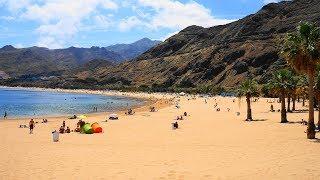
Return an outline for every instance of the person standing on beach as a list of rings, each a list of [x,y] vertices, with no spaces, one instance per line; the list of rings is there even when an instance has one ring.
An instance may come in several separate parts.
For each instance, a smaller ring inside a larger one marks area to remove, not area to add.
[[[29,126],[30,132],[28,133],[33,134],[34,125],[34,121],[32,118],[29,123]]]
[[[7,119],[7,112],[5,110],[4,115],[4,119]]]

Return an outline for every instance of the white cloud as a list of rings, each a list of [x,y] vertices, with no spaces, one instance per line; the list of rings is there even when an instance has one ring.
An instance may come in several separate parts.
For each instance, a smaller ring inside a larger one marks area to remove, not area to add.
[[[14,47],[19,48],[24,48],[23,44],[19,43],[17,44],[15,44]]]
[[[128,18],[121,21],[119,27],[122,30],[129,30],[136,27],[142,26],[149,29],[153,30],[157,30],[163,28],[172,29],[170,30],[176,31],[180,30],[188,26],[193,25],[197,25],[205,27],[209,27],[217,25],[225,24],[233,21],[232,20],[222,19],[217,18],[213,17],[211,11],[202,5],[197,3],[198,2],[191,1],[187,3],[183,3],[176,0],[163,0],[159,1],[149,0],[137,0],[137,6],[134,6],[133,10],[137,15]]]
[[[112,26],[113,24],[112,20],[109,18],[113,16],[110,13],[110,15],[106,16],[102,15],[97,15],[93,17],[95,18],[93,18],[95,23],[94,23],[97,28],[104,28],[106,29]]]
[[[145,26],[146,24],[138,18],[136,16],[133,16],[129,17],[125,19],[121,20],[121,22],[119,24],[119,29],[122,31],[126,31],[131,29],[135,27],[141,26]]]
[[[8,21],[9,21],[16,19],[12,16],[0,16],[0,19]]]
[[[115,27],[122,31],[127,31],[134,28],[140,28],[144,31],[158,31],[165,29],[175,32],[179,31],[184,28],[191,25],[197,25],[207,27],[229,23],[231,20],[217,18],[213,16],[211,10],[192,0],[184,3],[177,0],[86,0],[0,0],[0,6],[5,6],[11,12],[10,16],[0,17],[0,19],[5,19],[20,18],[20,20],[26,20],[38,23],[38,27],[34,30],[38,36],[38,40],[37,44],[43,46],[53,48],[58,48],[63,47],[81,32],[85,32],[97,30],[107,30]],[[121,7],[124,13],[118,13]]]
[[[264,0],[263,2],[264,4],[275,3],[279,2],[281,0]]]
[[[62,43],[60,39],[60,41],[52,37],[48,36],[46,37],[40,37],[39,41],[37,42],[37,46],[44,47],[49,47],[53,49],[55,49],[62,48],[64,43],[63,41]]]
[[[63,45],[71,38],[83,29],[87,28],[81,23],[88,19],[92,19],[91,29],[96,27],[103,28],[109,27],[107,17],[99,14],[99,9],[110,10],[114,10],[118,9],[118,5],[112,0],[0,0],[4,6],[7,3],[9,11],[14,11],[18,10],[22,12],[19,13],[19,17],[25,19],[39,22],[40,24],[36,31],[40,35],[38,45],[55,48]]]
[[[4,5],[7,6],[9,11],[16,13],[23,9],[31,4],[32,0],[0,0],[0,5]]]
[[[160,39],[162,41],[164,41],[169,38],[178,33],[179,33],[179,31],[175,31],[175,32],[170,33]]]
[[[69,18],[81,20],[83,18],[87,17],[96,10],[100,6],[106,9],[117,9],[117,5],[113,1],[107,0],[67,0],[69,1],[63,0],[45,0],[45,4],[35,4],[27,7],[26,11],[23,15],[23,17],[34,20],[39,20],[43,22],[48,22],[56,20],[60,20],[65,18]]]

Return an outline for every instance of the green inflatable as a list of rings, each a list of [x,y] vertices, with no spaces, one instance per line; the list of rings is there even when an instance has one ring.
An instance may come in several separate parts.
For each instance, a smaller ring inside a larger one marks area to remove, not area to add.
[[[91,123],[87,123],[82,127],[82,131],[86,134],[93,134],[93,130],[90,124]]]

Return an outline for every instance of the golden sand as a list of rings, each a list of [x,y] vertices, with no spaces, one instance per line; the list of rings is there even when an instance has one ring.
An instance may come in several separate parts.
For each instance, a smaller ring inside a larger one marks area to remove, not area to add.
[[[100,123],[104,130],[104,134],[97,134],[89,135],[76,133],[62,134],[59,142],[52,142],[52,131],[59,128],[64,119],[67,125],[74,129],[78,120],[69,120],[65,117],[49,118],[47,124],[38,123],[34,130],[34,134],[30,135],[28,129],[18,128],[19,124],[28,124],[28,120],[8,120],[0,122],[0,179],[113,179],[189,179],[193,180],[206,179],[319,179],[320,175],[320,140],[307,140],[304,132],[307,127],[297,123],[280,124],[280,112],[268,112],[271,104],[264,98],[252,104],[254,122],[244,122],[246,109],[244,98],[240,104],[237,99],[233,102],[234,98],[225,98],[219,97],[209,98],[206,104],[203,97],[189,100],[183,96],[179,102],[181,109],[176,109],[174,103],[170,104],[167,99],[172,98],[171,96],[140,94],[139,97],[168,98],[157,103],[158,112],[149,112],[146,107],[132,116],[127,116],[121,113],[118,121],[104,122],[109,113],[89,115],[87,121]],[[176,116],[182,114],[186,111],[189,115],[183,121],[179,121],[179,129],[173,131],[171,124]],[[307,113],[288,113],[288,121],[297,122],[308,117]],[[221,111],[217,112],[213,107],[216,101]],[[307,107],[302,107],[302,103],[297,103],[297,109],[307,109]],[[273,103],[276,110],[281,107],[279,103]],[[239,110],[240,116],[235,115]],[[226,109],[230,107],[230,112]]]

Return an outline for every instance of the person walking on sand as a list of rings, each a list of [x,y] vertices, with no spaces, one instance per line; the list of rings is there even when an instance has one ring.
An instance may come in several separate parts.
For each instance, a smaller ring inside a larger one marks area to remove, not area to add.
[[[34,121],[32,118],[29,123],[29,126],[30,132],[28,133],[33,134],[34,125]]]

